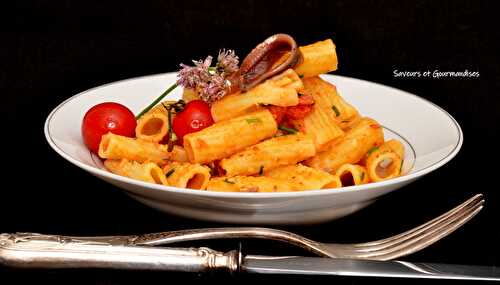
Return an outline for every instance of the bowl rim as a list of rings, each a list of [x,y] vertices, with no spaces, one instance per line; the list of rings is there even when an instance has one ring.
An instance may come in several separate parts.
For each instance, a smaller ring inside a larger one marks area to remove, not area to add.
[[[455,127],[458,135],[458,139],[452,150],[445,156],[438,161],[419,170],[399,177],[379,182],[337,188],[309,190],[305,191],[283,192],[250,193],[244,192],[223,192],[200,190],[161,185],[141,181],[118,175],[102,169],[88,165],[74,158],[57,145],[50,132],[50,126],[53,118],[57,111],[72,100],[98,89],[109,86],[126,82],[150,77],[165,76],[176,74],[176,72],[165,72],[128,78],[107,83],[85,90],[74,95],[65,100],[53,109],[46,118],[44,125],[44,131],[45,137],[50,146],[60,155],[73,164],[93,174],[101,176],[135,186],[161,192],[181,194],[186,194],[204,197],[235,198],[293,198],[328,195],[372,190],[391,185],[394,185],[421,177],[443,166],[457,155],[463,144],[463,133],[461,128],[455,118],[442,108],[429,100],[397,88],[375,82],[357,78],[345,76],[329,74],[321,75],[332,78],[340,78],[349,80],[358,81],[364,84],[371,84],[376,86],[393,90],[422,101],[442,112],[449,118]],[[124,189],[126,192],[131,190]]]

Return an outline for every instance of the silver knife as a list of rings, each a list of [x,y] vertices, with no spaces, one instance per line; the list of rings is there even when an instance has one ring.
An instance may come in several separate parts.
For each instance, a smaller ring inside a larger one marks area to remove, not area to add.
[[[127,245],[121,237],[104,237],[100,239],[77,239],[54,235],[45,235],[29,233],[19,233],[17,234],[0,234],[0,265],[27,268],[99,268],[145,270],[157,270],[195,272],[226,271],[233,273],[240,272],[266,274],[291,274],[314,275],[391,277],[500,281],[500,270],[496,267],[424,263],[413,263],[402,261],[379,261],[344,259],[336,259],[316,257],[284,256],[279,257],[255,255],[243,255],[241,249],[224,253],[207,248],[165,248],[149,246],[139,246]]]

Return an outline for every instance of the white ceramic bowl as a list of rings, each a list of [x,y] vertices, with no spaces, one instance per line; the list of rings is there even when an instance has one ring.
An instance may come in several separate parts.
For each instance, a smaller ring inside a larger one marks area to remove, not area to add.
[[[456,155],[460,149],[463,141],[463,135],[459,125],[447,112],[434,104],[412,94],[393,88],[374,83],[352,78],[324,74],[323,78],[336,85],[341,95],[364,115],[374,118],[383,125],[386,138],[399,138],[405,145],[406,151],[403,169],[406,175],[387,181],[337,189],[282,193],[235,193],[203,191],[170,187],[142,182],[113,174],[105,170],[98,157],[91,155],[83,143],[80,131],[82,119],[86,111],[94,105],[103,102],[112,101],[122,103],[136,113],[146,106],[175,81],[176,73],[167,73],[124,80],[97,87],[78,94],[63,102],[52,111],[45,122],[45,135],[51,147],[58,153],[73,164],[122,189],[133,198],[156,209],[169,213],[186,217],[212,221],[248,224],[299,224],[325,222],[350,214],[374,202],[376,198],[401,187],[444,165]],[[168,98],[180,99],[181,91],[179,87]]]

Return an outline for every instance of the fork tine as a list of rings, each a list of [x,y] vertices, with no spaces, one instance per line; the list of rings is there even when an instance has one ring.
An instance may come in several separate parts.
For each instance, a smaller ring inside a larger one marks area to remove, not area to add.
[[[361,248],[362,247],[368,247],[372,248],[377,245],[385,244],[392,241],[399,240],[403,238],[409,238],[417,234],[425,231],[439,223],[447,219],[463,210],[478,204],[482,204],[484,202],[482,194],[477,194],[463,203],[454,208],[447,212],[419,226],[407,231],[397,235],[387,238],[379,240],[363,243],[354,244],[353,246]]]
[[[375,256],[375,259],[380,260],[388,260],[397,258],[401,256],[408,255],[415,252],[427,247],[431,245],[437,241],[445,237],[453,232],[475,216],[479,212],[482,210],[483,206],[476,209],[471,213],[464,219],[459,222],[452,225],[445,230],[430,236],[424,239],[419,242],[411,244],[405,247],[402,247],[398,250],[396,250],[388,254]]]
[[[351,254],[357,258],[369,259],[386,260],[409,254],[426,247],[430,245],[453,232],[464,224],[477,214],[483,207],[482,202],[466,210],[458,216],[451,220],[447,220],[447,223],[439,225],[415,237],[402,240],[380,248],[368,249],[353,249]]]
[[[354,248],[356,251],[363,252],[377,251],[382,250],[386,248],[392,247],[407,241],[414,241],[420,239],[424,236],[443,230],[443,228],[449,227],[452,224],[457,223],[464,219],[472,212],[483,205],[484,200],[480,201],[456,212],[452,215],[424,228],[422,228],[407,235],[402,235],[398,238],[394,239],[390,238],[383,243],[375,244],[371,246],[356,247]]]

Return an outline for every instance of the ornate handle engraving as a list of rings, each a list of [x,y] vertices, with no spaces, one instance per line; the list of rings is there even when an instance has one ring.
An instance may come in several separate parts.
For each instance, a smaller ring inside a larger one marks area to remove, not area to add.
[[[122,236],[91,238],[79,238],[54,235],[44,235],[32,233],[19,233],[15,234],[0,234],[0,264],[17,267],[58,268],[78,268],[82,267],[99,268],[134,269],[161,270],[170,270],[192,272],[200,272],[218,270],[237,271],[239,267],[239,252],[233,251],[225,253],[206,248],[166,248],[146,246],[131,246],[129,241],[136,236]]]

